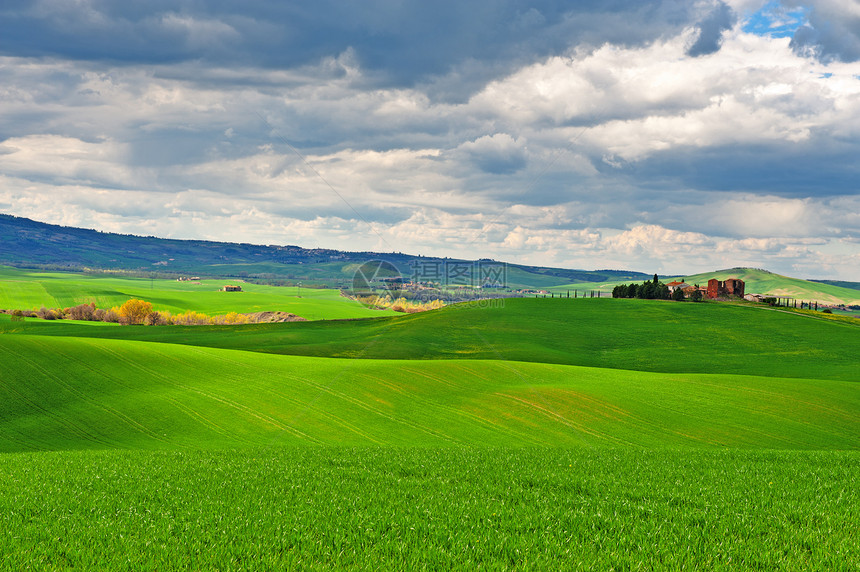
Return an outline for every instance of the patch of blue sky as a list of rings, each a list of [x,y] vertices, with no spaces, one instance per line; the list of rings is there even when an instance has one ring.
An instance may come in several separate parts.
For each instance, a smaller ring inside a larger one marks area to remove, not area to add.
[[[778,38],[792,36],[798,28],[806,24],[809,11],[808,7],[787,8],[777,0],[768,2],[759,10],[749,15],[745,20],[743,27],[743,31],[763,36],[778,37]]]

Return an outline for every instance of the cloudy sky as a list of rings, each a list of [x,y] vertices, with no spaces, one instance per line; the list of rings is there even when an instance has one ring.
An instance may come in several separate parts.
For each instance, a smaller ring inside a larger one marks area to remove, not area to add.
[[[665,273],[690,273],[737,266],[755,266],[794,276],[860,280],[860,0],[660,0],[487,0],[241,1],[5,0],[0,7],[0,212],[61,224],[143,235],[477,258],[588,269],[619,268]]]

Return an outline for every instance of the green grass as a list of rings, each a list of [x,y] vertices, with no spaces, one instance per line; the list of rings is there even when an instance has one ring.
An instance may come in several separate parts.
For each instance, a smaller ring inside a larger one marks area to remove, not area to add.
[[[592,291],[601,293],[601,296],[606,296],[610,297],[614,287],[620,284],[630,284],[632,280],[621,280],[619,281],[592,282],[566,283],[549,287],[545,289],[557,295],[566,296],[569,291],[571,297],[588,297]],[[644,280],[636,280],[635,283],[641,284]]]
[[[853,318],[860,318],[860,309],[849,309],[845,310],[837,309],[833,309],[832,311],[834,315]]]
[[[199,274],[223,275],[234,276],[240,275],[259,276],[268,276],[278,280],[283,280],[295,283],[300,281],[305,285],[310,285],[331,288],[350,287],[355,273],[361,263],[350,262],[279,263],[267,262],[259,263],[245,263],[213,264],[199,267]]]
[[[218,291],[226,284],[235,284],[235,280],[223,280],[207,279],[198,284],[186,281],[96,276],[68,273],[48,273],[27,271],[0,266],[0,308],[18,309],[59,308],[94,302],[98,307],[107,309],[122,304],[132,298],[143,299],[152,303],[155,310],[179,313],[190,310],[211,315],[225,314],[232,311],[242,313],[266,311],[289,311],[310,320],[331,319],[346,319],[396,314],[392,311],[369,310],[356,302],[343,298],[338,290],[267,286],[241,282],[243,291],[236,293]]]
[[[860,564],[860,521],[858,517],[860,462],[857,452],[738,452],[461,448],[422,449],[332,448],[281,449],[202,452],[112,452],[13,454],[0,456],[0,565],[4,569],[196,570],[331,569],[370,570],[856,570]]]
[[[17,336],[4,336],[0,358],[0,451],[126,448],[146,449],[239,447],[266,444],[290,445],[505,446],[542,445],[575,447],[628,446],[656,448],[717,447],[792,449],[860,449],[860,392],[855,382],[707,374],[660,374],[557,365],[486,360],[460,361],[343,360],[286,356],[131,341]]]
[[[0,569],[223,570],[292,569],[571,570],[854,570],[860,566],[860,493],[855,483],[860,479],[860,326],[753,306],[600,299],[515,299],[484,307],[474,304],[394,318],[227,327],[123,327],[61,322],[0,320]]]
[[[507,299],[486,307],[479,303],[452,306],[432,312],[372,320],[256,325],[236,327],[83,328],[61,323],[0,324],[0,330],[12,328],[35,335],[68,335],[133,339],[308,356],[387,359],[482,359],[523,361],[670,373],[715,373],[860,381],[856,358],[860,353],[860,326],[750,305],[680,303],[655,301],[602,299]]]
[[[860,282],[843,281],[833,280],[815,280],[813,281],[851,289],[860,290]]]
[[[506,267],[506,285],[511,288],[536,289],[544,289],[554,287],[569,282],[569,278],[549,275],[545,275],[527,271],[513,266]]]

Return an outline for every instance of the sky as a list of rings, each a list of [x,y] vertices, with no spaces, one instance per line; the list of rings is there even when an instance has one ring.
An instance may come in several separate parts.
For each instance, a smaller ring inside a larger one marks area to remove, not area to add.
[[[51,223],[151,236],[501,260],[546,266],[687,274],[741,266],[762,268],[790,276],[860,281],[860,0],[583,0],[490,0],[240,1],[5,0],[0,7],[0,212]]]

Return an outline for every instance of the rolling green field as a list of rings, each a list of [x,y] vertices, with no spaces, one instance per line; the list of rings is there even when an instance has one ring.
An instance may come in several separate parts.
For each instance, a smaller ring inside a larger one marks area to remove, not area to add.
[[[126,327],[0,318],[0,569],[89,569],[537,569],[853,570],[860,566],[860,364],[860,326],[754,306],[601,299],[511,299],[391,318],[217,327]]]
[[[321,357],[392,359],[480,359],[548,363],[669,373],[715,373],[860,381],[857,358],[860,353],[860,322],[838,323],[760,306],[711,303],[703,304],[617,299],[540,299],[514,299],[453,305],[436,311],[382,319],[216,327],[97,327],[38,321],[16,324],[0,322],[0,331],[14,330],[26,334],[116,338]]]
[[[211,315],[225,314],[229,312],[247,313],[266,311],[288,311],[309,320],[361,318],[396,314],[389,310],[369,310],[357,302],[341,297],[339,290],[290,287],[275,287],[240,282],[243,292],[219,292],[225,284],[237,284],[236,280],[222,280],[208,279],[197,282],[141,278],[93,276],[81,274],[36,272],[0,266],[0,308],[16,309],[63,308],[93,302],[100,308],[108,309],[122,304],[132,298],[143,299],[153,304],[154,310],[180,313],[190,310]]]
[[[519,446],[532,445],[575,447],[630,446],[654,448],[715,447],[793,449],[860,449],[860,397],[856,382],[706,374],[665,374],[495,360],[346,360],[270,355],[240,351],[127,341],[8,335],[0,348],[4,368],[0,399],[0,451],[130,448],[141,449],[239,447],[253,445]]]

